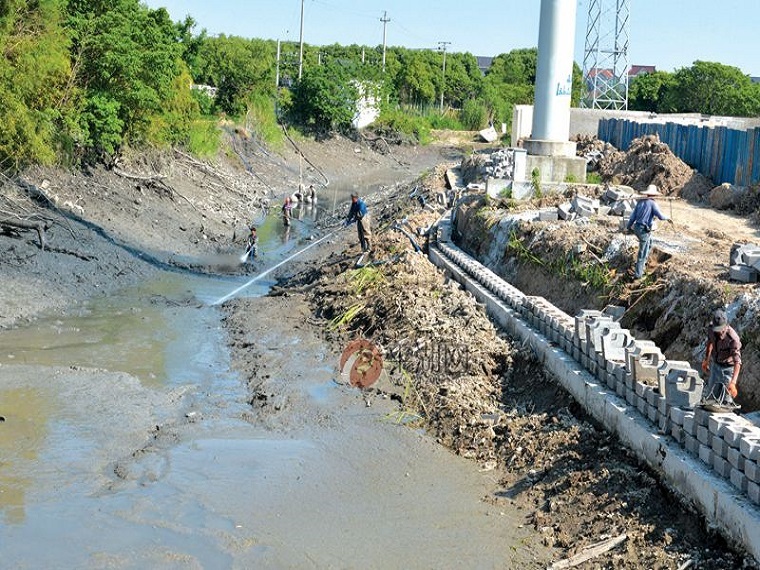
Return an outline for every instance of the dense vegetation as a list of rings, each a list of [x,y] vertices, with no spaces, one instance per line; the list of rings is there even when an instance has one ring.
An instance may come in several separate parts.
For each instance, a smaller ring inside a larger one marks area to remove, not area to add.
[[[217,147],[219,116],[242,119],[263,138],[277,137],[279,120],[321,134],[349,128],[359,91],[381,101],[381,125],[411,133],[423,139],[431,128],[483,129],[489,122],[510,124],[513,104],[532,104],[537,55],[536,48],[520,49],[496,56],[489,71],[483,76],[472,54],[389,47],[384,70],[381,47],[352,46],[306,46],[301,74],[296,43],[278,47],[275,41],[224,36],[209,37],[190,19],[173,23],[165,9],[153,10],[133,0],[4,0],[0,5],[0,163],[5,171],[33,163],[80,163],[113,158],[125,144],[181,145],[196,153],[213,153]],[[631,108],[663,112],[672,111],[748,115],[760,115],[760,88],[735,68],[707,62],[700,62],[671,74],[660,72],[638,78],[631,84]],[[580,70],[575,64],[573,102],[579,102],[583,84]],[[215,88],[215,97],[207,90],[196,89],[197,84]]]

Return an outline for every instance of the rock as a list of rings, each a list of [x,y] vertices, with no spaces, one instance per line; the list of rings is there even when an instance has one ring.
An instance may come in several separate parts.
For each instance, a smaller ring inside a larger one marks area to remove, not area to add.
[[[712,189],[709,194],[709,202],[712,208],[722,210],[726,210],[734,207],[746,192],[746,188],[740,188],[727,183],[724,183]]]

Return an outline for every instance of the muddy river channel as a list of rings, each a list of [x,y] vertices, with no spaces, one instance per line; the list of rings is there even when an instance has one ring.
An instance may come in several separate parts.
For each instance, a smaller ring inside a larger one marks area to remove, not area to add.
[[[497,475],[478,472],[477,465],[452,455],[424,433],[390,421],[395,405],[379,397],[369,400],[344,382],[337,367],[340,355],[321,341],[317,332],[277,318],[278,311],[287,311],[286,300],[264,296],[274,281],[261,279],[239,293],[255,300],[257,341],[251,347],[279,392],[271,396],[283,407],[275,419],[260,417],[252,410],[246,384],[234,367],[223,322],[224,309],[215,302],[322,235],[314,225],[316,216],[305,213],[287,235],[274,215],[260,226],[262,261],[245,276],[211,277],[182,272],[164,272],[141,286],[71,307],[64,316],[58,313],[0,333],[0,568],[478,568],[537,567],[522,517],[489,503]]]

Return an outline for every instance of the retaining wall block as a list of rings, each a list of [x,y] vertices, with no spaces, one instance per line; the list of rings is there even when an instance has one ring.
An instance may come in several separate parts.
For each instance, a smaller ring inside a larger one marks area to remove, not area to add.
[[[625,348],[626,358],[626,367],[629,373],[634,373],[634,362],[633,358],[638,352],[641,347],[652,347],[657,348],[653,341],[632,339]]]
[[[727,451],[727,459],[731,466],[744,472],[745,464],[745,459],[738,448],[729,447]]]
[[[645,390],[646,394],[647,403],[649,406],[658,407],[658,399],[660,395],[659,391],[654,387],[649,387],[649,390]]]
[[[700,443],[705,446],[711,446],[712,439],[712,435],[706,426],[698,426],[696,436]]]
[[[642,416],[648,417],[648,405],[645,397],[638,396],[637,398],[636,406]]]
[[[740,456],[743,460],[743,472],[747,477],[749,481],[760,484],[760,476],[759,465],[757,461],[752,461],[744,458],[744,456]]]
[[[748,482],[747,489],[747,494],[750,500],[754,503],[760,505],[760,485],[756,483],[752,482]]]
[[[730,464],[722,457],[714,453],[713,458],[713,469],[720,477],[727,478],[730,476],[732,468]]]
[[[625,362],[626,354],[626,347],[630,342],[633,337],[628,329],[618,329],[610,329],[607,333],[602,335],[601,342],[602,353],[607,360],[613,360]]]
[[[684,446],[685,435],[684,431],[682,427],[676,424],[671,422],[671,429],[670,433],[674,440],[680,445]]]
[[[617,385],[621,386],[624,391],[624,396],[628,404],[634,407],[637,407],[638,400],[641,399],[636,395],[635,391],[623,385]]]
[[[673,423],[680,426],[684,426],[684,421],[687,411],[681,407],[671,406],[670,411],[670,418]]]
[[[637,345],[635,349],[629,354],[632,362],[632,370],[635,380],[656,385],[658,384],[658,369],[665,359],[660,349],[654,346],[645,346]]]
[[[713,435],[711,442],[711,447],[716,455],[723,458],[727,460],[729,447],[724,440],[719,437]]]
[[[667,404],[666,398],[662,396],[658,396],[657,401],[657,405],[659,414],[665,416],[670,420],[670,409],[671,405]]]
[[[708,428],[714,436],[722,438],[722,431],[727,425],[738,424],[739,420],[737,415],[733,413],[713,413],[708,419]]]
[[[722,435],[724,439],[730,446],[738,448],[743,437],[752,436],[760,436],[760,430],[740,416],[737,416],[738,420],[735,424],[730,424],[725,426]]]
[[[574,317],[575,325],[575,336],[581,340],[586,340],[586,332],[585,323],[588,318],[602,316],[602,312],[597,310],[583,309]]]
[[[703,381],[698,372],[690,367],[686,370],[670,368],[665,378],[665,397],[670,405],[687,408],[693,408],[700,402],[703,388]]]
[[[671,432],[672,424],[668,416],[662,414],[658,412],[657,419],[660,434],[670,434]]]
[[[658,425],[658,411],[656,406],[648,405],[647,406],[647,416],[650,422],[656,425]]]
[[[702,444],[700,444],[699,449],[698,455],[700,460],[705,464],[712,467],[713,463],[713,459],[714,453],[710,447]]]
[[[683,445],[687,452],[698,458],[699,455],[700,443],[694,436],[684,433],[684,441]]]
[[[602,352],[602,336],[613,330],[621,329],[619,323],[615,322],[610,316],[602,315],[603,316],[593,317],[586,320],[586,340],[588,344],[589,353],[594,352]]]
[[[671,370],[682,370],[687,371],[692,369],[691,365],[685,361],[664,360],[657,369],[658,377],[658,383],[661,393],[666,394],[666,378]]]
[[[746,492],[748,488],[748,480],[744,473],[735,468],[731,468],[730,473],[730,481],[734,487],[742,492]]]
[[[707,427],[709,419],[712,414],[713,413],[700,407],[696,407],[694,411],[695,411],[695,421],[697,425]]]

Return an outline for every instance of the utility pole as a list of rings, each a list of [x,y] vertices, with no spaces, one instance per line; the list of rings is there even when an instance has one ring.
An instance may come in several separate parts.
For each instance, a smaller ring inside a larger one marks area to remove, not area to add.
[[[440,100],[440,112],[443,113],[443,108],[445,85],[446,57],[447,44],[448,46],[452,43],[449,41],[439,41],[439,48],[443,53],[442,76],[442,86]]]
[[[300,23],[300,42],[299,65],[299,72],[298,76],[299,80],[302,78],[303,64],[303,57],[304,45],[303,41],[304,29],[304,4],[305,0],[301,0]]]
[[[387,25],[391,20],[387,16],[387,11],[384,11],[384,16],[380,20],[383,24],[383,44],[382,67],[382,71],[384,74],[386,67],[386,51]]]

